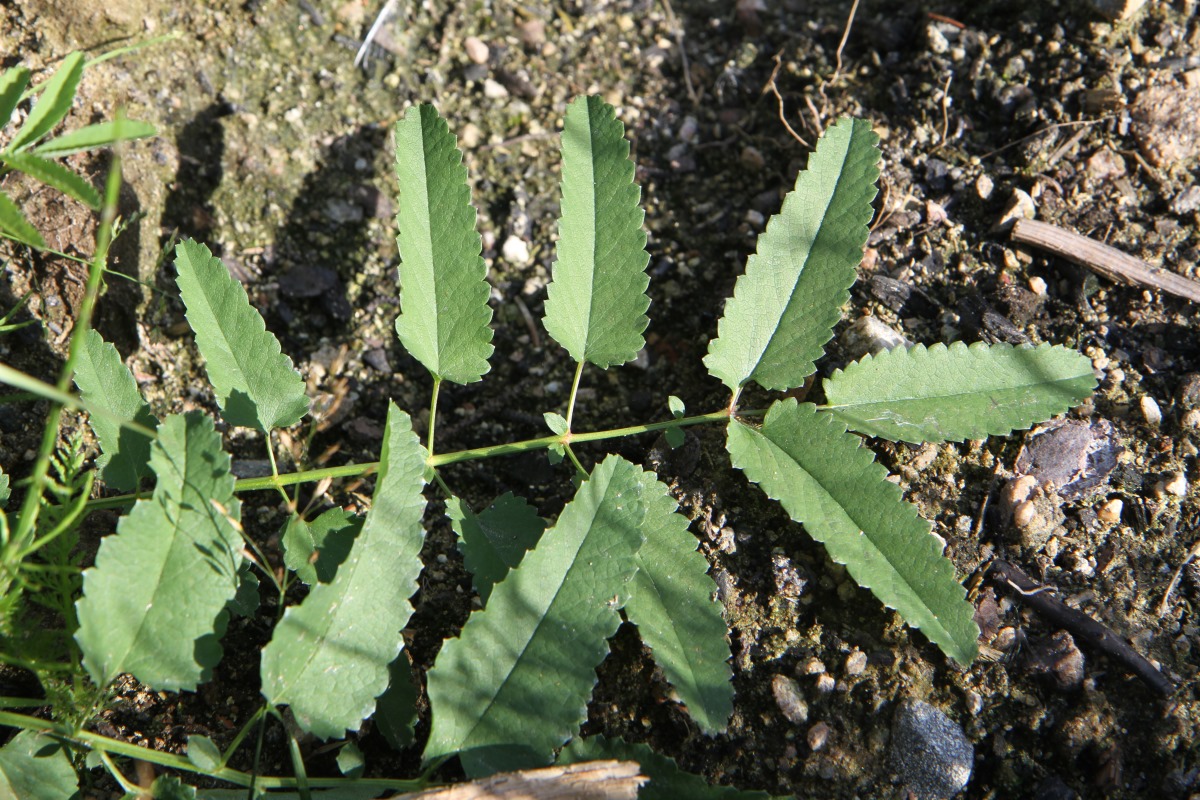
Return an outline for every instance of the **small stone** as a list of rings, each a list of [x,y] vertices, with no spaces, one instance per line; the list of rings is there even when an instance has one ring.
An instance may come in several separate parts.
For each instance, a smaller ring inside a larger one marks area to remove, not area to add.
[[[1037,519],[1037,508],[1033,501],[1027,500],[1020,503],[1014,508],[1013,515],[1013,524],[1019,529],[1025,529],[1031,527]]]
[[[380,372],[386,374],[390,374],[392,370],[385,350],[382,348],[373,348],[366,351],[363,355],[363,360],[367,365]]]
[[[1184,413],[1180,421],[1181,427],[1186,430],[1196,430],[1200,429],[1200,409],[1191,409]]]
[[[1123,509],[1123,501],[1119,498],[1114,498],[1109,500],[1101,506],[1097,513],[1097,518],[1104,523],[1111,525],[1116,524],[1120,522]]]
[[[485,96],[489,99],[501,99],[506,98],[509,94],[507,88],[502,84],[493,79],[489,78],[484,81],[483,87]]]
[[[807,722],[809,710],[801,689],[795,680],[783,675],[776,675],[772,681],[772,690],[777,706],[786,719],[796,725],[801,725]]]
[[[1172,200],[1170,206],[1171,211],[1176,215],[1183,216],[1200,209],[1200,186],[1193,185],[1176,195]]]
[[[483,135],[481,129],[473,123],[467,123],[459,129],[459,141],[462,146],[468,149],[473,149],[479,145],[482,140]]]
[[[805,674],[814,675],[822,674],[826,672],[826,666],[822,661],[816,658],[812,658],[804,664],[803,670]]]
[[[822,693],[831,693],[836,687],[836,682],[833,677],[827,674],[823,674],[818,677],[816,685],[817,690]]]
[[[1099,12],[1113,21],[1126,21],[1135,14],[1146,4],[1147,0],[1093,0],[1093,5]]]
[[[1170,168],[1183,167],[1184,163],[1200,153],[1200,97],[1175,84],[1165,83],[1146,89],[1140,93],[1130,109],[1133,124],[1131,129],[1145,158],[1155,167]]]
[[[1176,390],[1175,396],[1180,405],[1186,409],[1193,409],[1200,408],[1200,373],[1188,373],[1183,376]]]
[[[909,347],[913,344],[900,333],[894,330],[875,316],[863,316],[854,322],[840,337],[840,341],[850,360],[858,360],[869,353],[873,355],[902,346]]]
[[[1034,295],[1043,296],[1047,294],[1047,285],[1044,279],[1035,275],[1029,279],[1028,284]]]
[[[545,43],[545,21],[540,19],[531,19],[518,25],[519,35],[523,45],[530,48],[537,48]]]
[[[812,726],[808,731],[807,736],[807,742],[811,750],[818,751],[824,747],[828,739],[831,730],[828,724],[822,721]]]
[[[861,675],[866,669],[868,660],[866,654],[859,650],[855,650],[847,656],[845,664],[845,671],[847,675],[852,676]]]
[[[1081,687],[1084,679],[1084,658],[1070,634],[1065,631],[1058,631],[1048,639],[1033,642],[1027,656],[1027,663],[1030,670],[1036,674],[1048,674],[1053,677],[1059,688],[1066,690],[1074,690]]]
[[[764,156],[758,149],[751,146],[745,146],[741,152],[740,160],[743,166],[748,169],[756,172],[762,170],[765,165],[766,161]]]
[[[975,189],[977,194],[981,200],[989,200],[994,190],[994,182],[988,175],[980,175],[975,182]]]
[[[1152,396],[1146,395],[1140,399],[1140,405],[1143,416],[1147,423],[1152,426],[1157,426],[1162,420],[1162,413],[1155,399]]]
[[[527,264],[530,259],[530,255],[527,242],[515,235],[509,235],[502,246],[502,254],[505,259],[511,263],[522,266]]]
[[[487,63],[490,55],[490,49],[487,44],[477,37],[473,36],[469,36],[464,41],[464,49],[468,58],[474,63],[481,65]]]
[[[908,700],[901,704],[893,721],[891,749],[891,762],[910,791],[920,800],[939,800],[951,798],[966,787],[971,777],[974,761],[974,749],[961,728],[942,712],[927,703],[917,700]]]
[[[1188,489],[1188,482],[1185,474],[1181,472],[1176,472],[1165,480],[1162,485],[1165,493],[1178,497],[1182,497],[1186,496]]]
[[[1010,230],[1015,222],[1020,219],[1033,219],[1036,214],[1036,206],[1031,196],[1026,192],[1020,189],[1014,189],[1012,195],[1006,208],[992,228],[992,232],[1002,232]]]
[[[1122,156],[1107,148],[1102,148],[1094,153],[1086,162],[1086,171],[1089,177],[1097,181],[1101,181],[1120,177],[1126,174],[1126,164]]]

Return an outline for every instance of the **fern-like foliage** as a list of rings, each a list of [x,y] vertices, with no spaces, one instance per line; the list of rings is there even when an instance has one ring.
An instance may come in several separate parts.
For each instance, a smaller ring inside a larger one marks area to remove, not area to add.
[[[771,218],[730,298],[704,361],[710,373],[735,392],[752,379],[765,389],[784,390],[799,386],[813,371],[845,303],[866,243],[879,164],[878,138],[867,121],[844,119],[828,128],[778,214]]]
[[[412,611],[408,598],[415,593],[421,564],[418,556],[425,536],[421,524],[426,452],[414,434],[409,416],[390,404],[377,484],[370,511],[346,558],[330,582],[316,584],[301,605],[287,608],[262,656],[262,693],[273,705],[289,704],[299,726],[321,738],[342,736],[347,729],[354,729],[375,710],[375,700],[389,685],[389,667],[404,646],[401,632]]]
[[[482,240],[475,228],[476,212],[471,203],[466,171],[456,139],[432,105],[422,105],[411,109],[395,127],[396,169],[400,184],[397,239],[400,253],[401,312],[395,327],[404,346],[437,379],[463,384],[477,381],[489,370],[488,359],[492,353],[487,269],[481,256]]]
[[[1061,346],[1015,347],[1008,344],[964,344],[958,341],[948,347],[939,343],[927,349],[921,344],[910,349],[898,348],[865,358],[835,372],[824,384],[829,410],[852,429],[872,436],[914,443],[978,439],[1025,428],[1075,407],[1090,395],[1097,381],[1089,358]]]
[[[832,415],[819,413],[814,405],[789,399],[773,403],[760,429],[734,420],[729,426],[727,444],[733,463],[775,500],[817,540],[822,542],[835,562],[844,564],[859,585],[869,589],[886,605],[899,611],[909,625],[922,630],[936,645],[961,664],[968,665],[976,657],[978,629],[973,620],[973,606],[965,600],[963,587],[955,580],[953,564],[942,555],[942,546],[930,533],[930,524],[918,515],[916,508],[902,500],[899,488],[886,480],[886,470],[874,460],[873,454]]]
[[[76,639],[84,655],[84,665],[96,684],[104,686],[119,674],[127,671],[156,690],[194,689],[200,681],[206,680],[223,652],[218,640],[227,622],[226,605],[236,596],[241,560],[241,538],[235,526],[241,506],[233,494],[234,480],[229,470],[230,458],[221,448],[221,439],[210,418],[197,413],[169,416],[159,428],[149,461],[157,480],[152,498],[138,501],[132,511],[120,521],[117,534],[102,539],[94,566],[83,573],[83,596],[76,605],[79,626]]]
[[[264,319],[250,304],[244,289],[207,247],[194,241],[179,243],[176,249],[177,282],[187,309],[187,319],[193,330],[224,417],[230,424],[256,428],[263,432],[295,424],[308,412],[309,402],[304,393],[304,382],[288,357],[282,354],[279,342],[265,327]]]
[[[640,188],[634,181],[634,165],[629,159],[629,143],[623,138],[624,127],[615,117],[614,109],[595,96],[573,100],[565,114],[562,141],[562,195],[557,256],[545,306],[545,328],[579,362],[589,362],[603,368],[634,360],[644,343],[642,334],[649,323],[645,313],[650,301],[645,292],[649,279],[644,271],[649,261],[642,223],[645,215],[639,204]]]

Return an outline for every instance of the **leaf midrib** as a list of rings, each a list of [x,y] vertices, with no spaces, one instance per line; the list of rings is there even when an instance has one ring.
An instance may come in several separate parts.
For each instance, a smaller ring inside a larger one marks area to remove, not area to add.
[[[1031,388],[1056,386],[1073,382],[1089,376],[1081,374],[1073,377],[1005,386],[995,389],[987,389],[965,392],[952,392],[924,395],[908,395],[891,397],[885,400],[872,400],[859,403],[825,404],[823,408],[830,411],[878,406],[936,400],[950,400],[960,398],[985,396],[988,392],[1003,392],[1024,390]]]

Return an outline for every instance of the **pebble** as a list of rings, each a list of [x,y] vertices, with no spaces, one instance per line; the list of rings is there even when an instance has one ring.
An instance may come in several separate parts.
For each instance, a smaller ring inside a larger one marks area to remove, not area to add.
[[[1152,396],[1146,395],[1140,399],[1140,405],[1143,416],[1148,424],[1152,426],[1157,426],[1162,420],[1162,413],[1155,399]]]
[[[752,146],[745,146],[741,152],[740,159],[742,165],[753,172],[757,172],[762,170],[766,163],[765,157],[758,149]]]
[[[840,341],[850,360],[857,360],[868,354],[875,355],[901,346],[909,347],[913,344],[901,334],[891,328],[876,316],[862,316],[843,332]]]
[[[925,702],[917,700],[908,700],[901,704],[893,720],[891,750],[891,762],[910,792],[921,800],[937,800],[951,798],[966,787],[972,774],[974,759],[974,748],[960,727],[939,710]]]
[[[1146,4],[1147,0],[1093,0],[1093,6],[1102,14],[1114,21],[1126,21],[1135,14]]]
[[[1200,373],[1189,373],[1183,376],[1176,390],[1176,400],[1186,409],[1193,409],[1200,408]]]
[[[522,42],[526,47],[535,48],[542,46],[545,42],[546,38],[545,33],[545,22],[540,19],[532,19],[518,25],[519,35]]]
[[[1193,185],[1176,195],[1171,201],[1170,208],[1174,214],[1182,216],[1190,213],[1200,208],[1200,186]]]
[[[481,65],[487,63],[490,55],[490,49],[487,44],[477,37],[473,36],[469,36],[464,41],[464,49],[468,58],[474,63]]]
[[[1145,158],[1155,167],[1169,168],[1182,167],[1183,163],[1200,153],[1200,97],[1175,84],[1160,84],[1142,91],[1131,106],[1130,115],[1133,120],[1132,131]]]
[[[1033,219],[1036,214],[1036,206],[1031,196],[1026,192],[1020,189],[1014,189],[1006,208],[992,228],[992,232],[999,232],[1008,231],[1018,219]]]
[[[1196,430],[1200,429],[1200,409],[1190,409],[1184,413],[1180,421],[1181,427],[1186,430]]]
[[[772,681],[772,690],[777,706],[785,718],[795,725],[801,725],[807,722],[809,710],[799,685],[794,679],[783,675],[776,675]]]
[[[1102,148],[1094,153],[1086,162],[1086,172],[1093,180],[1100,181],[1120,177],[1126,174],[1126,164],[1123,157],[1107,148]]]
[[[866,668],[868,659],[865,653],[859,650],[855,650],[847,656],[845,664],[845,671],[847,675],[852,676],[862,675]]]
[[[473,123],[467,123],[459,129],[459,141],[462,146],[468,149],[473,149],[479,145],[482,140],[483,134],[480,128]]]
[[[822,749],[827,742],[831,730],[829,725],[822,721],[812,726],[808,731],[807,736],[807,742],[809,746],[814,752]]]
[[[1097,518],[1104,523],[1112,525],[1120,522],[1123,509],[1123,501],[1119,498],[1113,498],[1102,505],[1097,513]]]
[[[1077,420],[1057,420],[1038,427],[1028,434],[1015,462],[1015,471],[1021,474],[1034,476],[1043,485],[1053,484],[1064,499],[1079,497],[1103,483],[1115,468],[1122,449],[1112,425],[1103,419],[1091,423]]]
[[[994,190],[994,182],[988,175],[981,175],[976,179],[975,188],[977,194],[981,200],[989,200]]]
[[[527,265],[530,259],[530,255],[527,242],[515,235],[510,235],[505,241],[502,247],[502,254],[505,259],[511,263],[517,265]]]
[[[508,96],[508,90],[500,83],[493,79],[489,78],[484,81],[483,87],[485,96],[489,99],[502,99]]]
[[[1184,497],[1188,491],[1188,482],[1185,474],[1181,472],[1176,472],[1165,480],[1162,485],[1165,493],[1179,497]]]
[[[1030,289],[1034,295],[1043,296],[1047,294],[1047,285],[1044,279],[1035,275],[1029,279],[1028,284]]]

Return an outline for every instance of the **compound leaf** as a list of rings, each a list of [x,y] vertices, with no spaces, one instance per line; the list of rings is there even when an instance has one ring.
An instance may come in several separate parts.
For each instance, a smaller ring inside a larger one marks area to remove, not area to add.
[[[226,606],[237,594],[242,542],[234,524],[240,517],[240,503],[233,494],[234,479],[229,470],[230,456],[221,450],[221,439],[209,417],[199,413],[169,416],[158,428],[158,437],[151,447],[150,465],[157,479],[152,498],[138,501],[131,512],[120,520],[117,534],[102,539],[94,566],[83,573],[83,597],[75,604],[80,625],[75,637],[83,652],[85,666],[97,685],[103,686],[125,671],[157,690],[193,689],[208,676],[222,654],[218,641],[227,620]]]
[[[0,77],[0,130],[7,125],[29,82],[31,71],[24,67],[14,67],[5,71]]]
[[[404,347],[437,378],[461,384],[477,381],[490,369],[487,361],[493,351],[487,268],[481,256],[482,240],[475,227],[476,211],[471,204],[466,170],[454,135],[432,105],[421,105],[409,110],[395,128],[397,174],[399,179],[398,242],[400,254],[401,313],[395,327]]]
[[[862,358],[824,381],[828,410],[854,430],[894,441],[918,443],[978,439],[1022,429],[1068,410],[1088,397],[1097,383],[1090,359],[1061,346],[1014,347],[1008,344],[956,344],[898,348]]]
[[[141,395],[133,376],[112,344],[106,342],[96,330],[89,330],[77,360],[74,381],[86,403],[108,409],[112,416],[93,414],[88,422],[100,443],[102,454],[95,460],[105,482],[110,486],[124,492],[136,490],[142,478],[149,477],[152,438],[134,429],[120,425],[117,419],[133,422],[153,431],[159,423]]]
[[[71,762],[69,753],[61,743],[48,735],[25,730],[19,732],[0,749],[0,797],[16,800],[60,800],[74,796],[78,791],[78,779]]]
[[[376,709],[376,699],[389,684],[389,667],[403,647],[402,629],[413,611],[408,599],[415,593],[421,565],[419,554],[425,536],[421,525],[426,452],[413,432],[410,417],[392,403],[389,407],[378,476],[371,508],[346,560],[339,566],[331,582],[315,584],[300,605],[287,608],[262,654],[262,694],[274,705],[289,704],[299,727],[321,738],[341,737],[347,729],[354,729]]]
[[[844,119],[827,129],[778,214],[771,218],[730,298],[704,361],[710,373],[735,392],[752,379],[765,389],[782,390],[798,387],[812,373],[845,303],[866,243],[879,170],[878,138],[866,120]]]
[[[634,557],[644,538],[640,528],[645,515],[643,474],[636,466],[613,454],[597,466],[562,512],[556,524],[492,592],[487,607],[470,615],[458,638],[445,643],[428,675],[427,690],[434,713],[431,734],[423,757],[427,762],[458,753],[469,776],[548,763],[554,750],[572,736],[586,716],[586,704],[596,680],[595,670],[608,651],[607,639],[620,625],[618,611],[628,600],[636,566]]]
[[[642,334],[649,322],[645,314],[650,302],[645,292],[649,279],[645,272],[648,261],[639,186],[634,182],[634,165],[629,156],[629,144],[624,137],[624,127],[615,117],[614,109],[596,96],[574,99],[565,113],[562,141],[562,195],[557,256],[545,306],[545,330],[579,362],[587,361],[603,368],[633,360],[644,344]]]
[[[17,206],[6,194],[0,191],[0,231],[18,241],[36,248],[45,248],[45,243],[40,233],[31,225]]]
[[[0,162],[14,169],[18,170],[96,210],[101,208],[102,200],[98,191],[87,181],[79,175],[57,163],[28,153],[0,153]]]
[[[31,110],[24,124],[6,148],[7,152],[19,151],[40,139],[64,118],[70,109],[84,69],[83,53],[75,52],[65,57],[53,76],[40,86],[41,95]]]
[[[886,471],[857,437],[847,432],[845,423],[828,414],[818,413],[815,406],[790,399],[773,403],[759,430],[736,420],[728,428],[727,448],[735,465],[771,497],[781,502],[793,520],[801,523],[813,538],[823,543],[834,561],[845,565],[859,585],[870,589],[886,606],[896,609],[910,626],[921,629],[943,652],[965,666],[976,657],[978,629],[973,620],[973,606],[964,599],[964,588],[954,579],[954,566],[942,553],[942,545],[930,533],[930,526],[912,505],[902,500],[900,488],[886,480]]]
[[[157,131],[153,125],[136,120],[121,119],[95,124],[72,130],[39,145],[32,151],[44,157],[62,157],[76,153],[109,146],[117,142],[139,139],[156,135]]]
[[[765,792],[740,790],[733,787],[710,785],[700,776],[682,771],[673,759],[657,754],[644,744],[627,742],[619,738],[607,738],[601,734],[584,739],[575,738],[561,752],[556,763],[563,765],[599,760],[636,761],[641,767],[642,772],[650,780],[638,793],[639,800],[676,800],[681,797],[690,800],[766,800],[770,796]]]
[[[285,565],[294,571],[305,584],[327,583],[332,580],[338,568],[345,560],[362,526],[362,519],[340,508],[331,508],[311,522],[307,522],[299,517],[291,517],[285,527],[282,538]]]
[[[474,514],[460,498],[452,498],[447,501],[447,513],[457,534],[467,570],[472,573],[473,583],[485,606],[493,586],[503,580],[510,570],[519,564],[527,552],[536,546],[548,523],[539,517],[535,509],[524,500],[506,492],[478,515]]]
[[[263,432],[295,424],[307,413],[309,406],[304,381],[288,357],[282,354],[279,342],[266,328],[263,318],[250,304],[244,288],[206,246],[194,241],[184,241],[176,247],[177,282],[187,309],[186,315],[206,364],[207,374],[215,390],[224,417],[230,424],[256,428]]]
[[[705,733],[724,732],[733,709],[732,672],[727,660],[731,657],[721,603],[715,599],[716,587],[708,575],[708,561],[697,551],[698,541],[688,530],[689,520],[676,512],[676,503],[662,483],[651,479],[643,492],[647,511],[643,529],[647,538],[635,558],[638,567],[632,597],[624,608],[629,620],[637,625],[642,638],[690,714]]]

